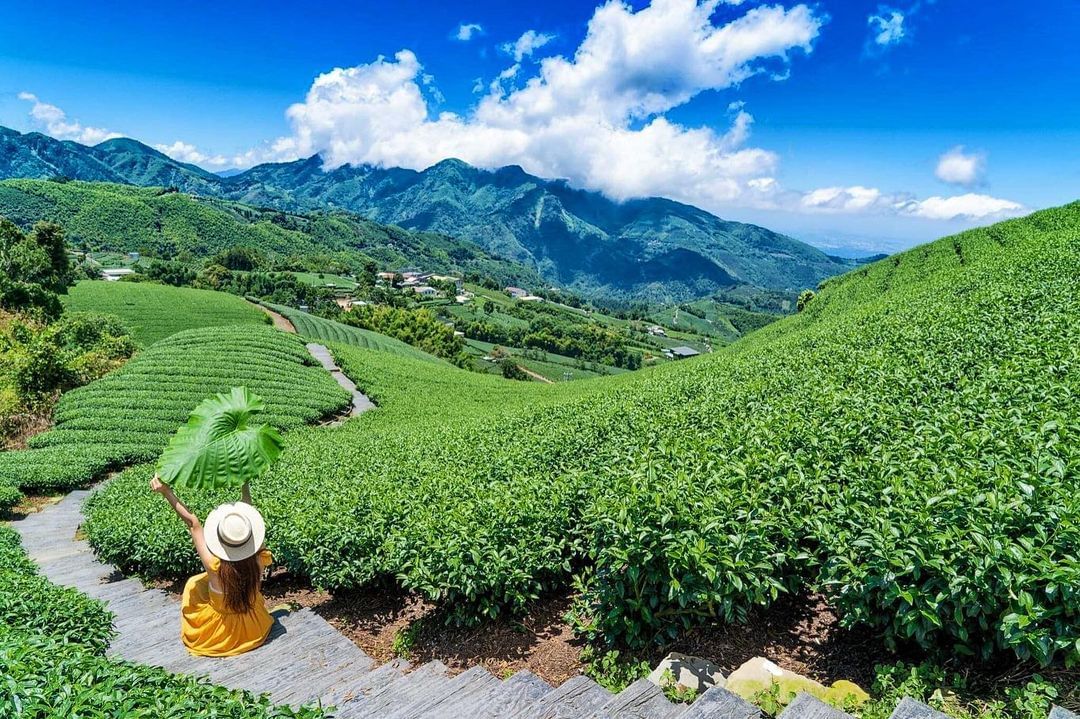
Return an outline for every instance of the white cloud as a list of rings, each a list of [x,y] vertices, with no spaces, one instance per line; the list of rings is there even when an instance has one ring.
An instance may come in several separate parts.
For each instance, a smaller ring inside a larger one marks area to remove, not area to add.
[[[173,158],[182,162],[221,169],[232,164],[227,157],[220,155],[208,155],[202,152],[194,145],[178,140],[170,145],[160,144],[153,145],[157,150]]]
[[[973,187],[983,183],[986,167],[986,158],[984,153],[966,153],[963,146],[957,146],[940,156],[935,171],[935,175],[940,181],[965,187]]]
[[[821,188],[801,193],[792,193],[781,190],[778,184],[772,183],[760,189],[758,206],[767,209],[794,209],[802,212],[844,214],[867,213],[887,214],[935,220],[978,220],[997,219],[1022,214],[1027,209],[1019,203],[982,194],[969,194],[947,197],[933,196],[919,201],[908,193],[887,193],[872,187],[858,186]]]
[[[43,102],[35,94],[23,91],[17,95],[20,100],[32,103],[30,115],[36,125],[40,127],[53,137],[64,140],[72,140],[89,145],[97,144],[108,139],[122,137],[119,133],[113,132],[100,128],[85,126],[76,121],[69,121],[65,112],[57,106]]]
[[[948,197],[933,196],[921,201],[905,203],[898,208],[902,214],[910,214],[918,217],[935,220],[968,219],[980,219],[1013,216],[1022,213],[1025,209],[1021,204],[1007,200],[980,194],[968,193],[963,195]]]
[[[466,42],[470,41],[473,37],[478,35],[483,34],[483,28],[480,24],[474,23],[460,23],[453,37],[459,41]]]
[[[603,191],[616,200],[655,193],[710,206],[739,197],[748,179],[771,175],[778,161],[771,151],[745,147],[753,117],[738,108],[728,132],[676,124],[662,115],[704,91],[726,89],[757,74],[773,75],[795,49],[809,52],[823,22],[809,7],[757,7],[719,27],[710,21],[719,0],[658,0],[638,13],[616,1],[599,7],[589,24],[586,37],[572,58],[548,57],[541,60],[537,71],[525,79],[518,64],[502,72],[470,115],[432,114],[421,92],[422,65],[408,49],[369,64],[332,70],[316,78],[305,99],[287,111],[294,133],[277,144],[294,157],[320,153],[329,168],[348,163],[424,168],[450,156],[484,168],[516,163],[533,173],[548,177],[564,177],[577,186]],[[521,87],[508,91],[503,84],[514,77]]]
[[[905,37],[905,30],[904,26],[905,14],[899,11],[881,6],[878,10],[878,14],[868,16],[868,25],[872,27],[873,42],[880,46],[885,47],[898,43]]]
[[[512,55],[516,63],[520,63],[524,58],[530,56],[538,49],[553,40],[555,36],[552,34],[538,32],[530,29],[524,33],[514,43],[506,43],[501,46],[502,50]]]

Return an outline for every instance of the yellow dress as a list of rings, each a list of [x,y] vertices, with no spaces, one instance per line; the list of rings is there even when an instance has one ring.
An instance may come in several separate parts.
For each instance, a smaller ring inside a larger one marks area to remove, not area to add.
[[[232,656],[246,652],[261,646],[269,634],[273,621],[266,609],[261,592],[257,592],[254,607],[247,612],[241,614],[230,612],[225,606],[224,595],[210,588],[208,572],[190,577],[185,586],[182,600],[181,633],[183,642],[191,654],[200,656],[221,657]],[[264,568],[270,565],[272,560],[268,549],[259,553],[259,564]],[[215,559],[212,568],[216,573],[221,560]]]

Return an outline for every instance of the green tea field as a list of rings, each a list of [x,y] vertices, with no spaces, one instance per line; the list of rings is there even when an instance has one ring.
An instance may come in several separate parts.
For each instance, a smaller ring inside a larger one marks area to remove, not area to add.
[[[183,330],[213,326],[267,324],[269,319],[256,307],[240,298],[223,293],[153,284],[99,281],[83,281],[72,287],[64,299],[65,307],[72,311],[96,311],[118,316],[131,332],[137,342],[145,347],[163,338]]]
[[[550,386],[509,382],[384,352],[331,343],[337,361],[380,408],[337,427],[297,429],[288,436],[288,452],[254,490],[267,515],[274,556],[321,587],[340,590],[395,582],[440,604],[450,620],[466,624],[523,610],[536,597],[580,579],[580,631],[600,646],[661,644],[698,623],[742,622],[752,610],[807,587],[822,592],[843,623],[878,633],[890,644],[910,644],[985,658],[1004,655],[1041,662],[1080,662],[1080,293],[1080,203],[931,242],[828,281],[806,309],[703,357],[618,376]],[[184,533],[144,489],[151,467],[131,468],[92,498],[86,531],[100,556],[150,576],[182,576],[197,566]],[[199,512],[212,507],[215,496],[195,500]],[[334,404],[320,393],[318,408]]]

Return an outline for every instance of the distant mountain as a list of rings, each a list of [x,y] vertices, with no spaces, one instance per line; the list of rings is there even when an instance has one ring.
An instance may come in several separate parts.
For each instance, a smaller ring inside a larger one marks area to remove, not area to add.
[[[225,198],[252,205],[304,212],[329,208],[348,210],[383,223],[447,234],[471,241],[490,252],[534,267],[547,281],[593,297],[664,300],[698,297],[743,283],[775,290],[799,290],[858,265],[858,261],[833,257],[802,242],[758,226],[725,220],[697,208],[657,197],[618,203],[598,193],[572,189],[566,182],[542,180],[513,165],[489,172],[450,158],[420,172],[405,169],[345,166],[325,171],[319,156],[287,163],[263,164],[227,178],[175,160],[132,139],[110,140],[93,147],[7,130],[0,137],[0,177],[48,177],[59,174],[78,179],[176,187],[182,191]]]

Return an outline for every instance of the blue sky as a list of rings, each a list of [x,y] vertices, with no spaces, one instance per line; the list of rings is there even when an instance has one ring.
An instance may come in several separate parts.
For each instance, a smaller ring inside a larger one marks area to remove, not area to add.
[[[85,141],[126,134],[213,169],[320,153],[332,164],[370,162],[419,168],[452,154],[484,167],[512,163],[620,198],[656,193],[690,202],[732,219],[758,222],[826,246],[891,250],[966,227],[1080,198],[1080,3],[1058,0],[1035,3],[927,2],[716,3],[673,0],[600,6],[589,2],[220,3],[88,3],[59,1],[6,6],[0,30],[0,124]]]

